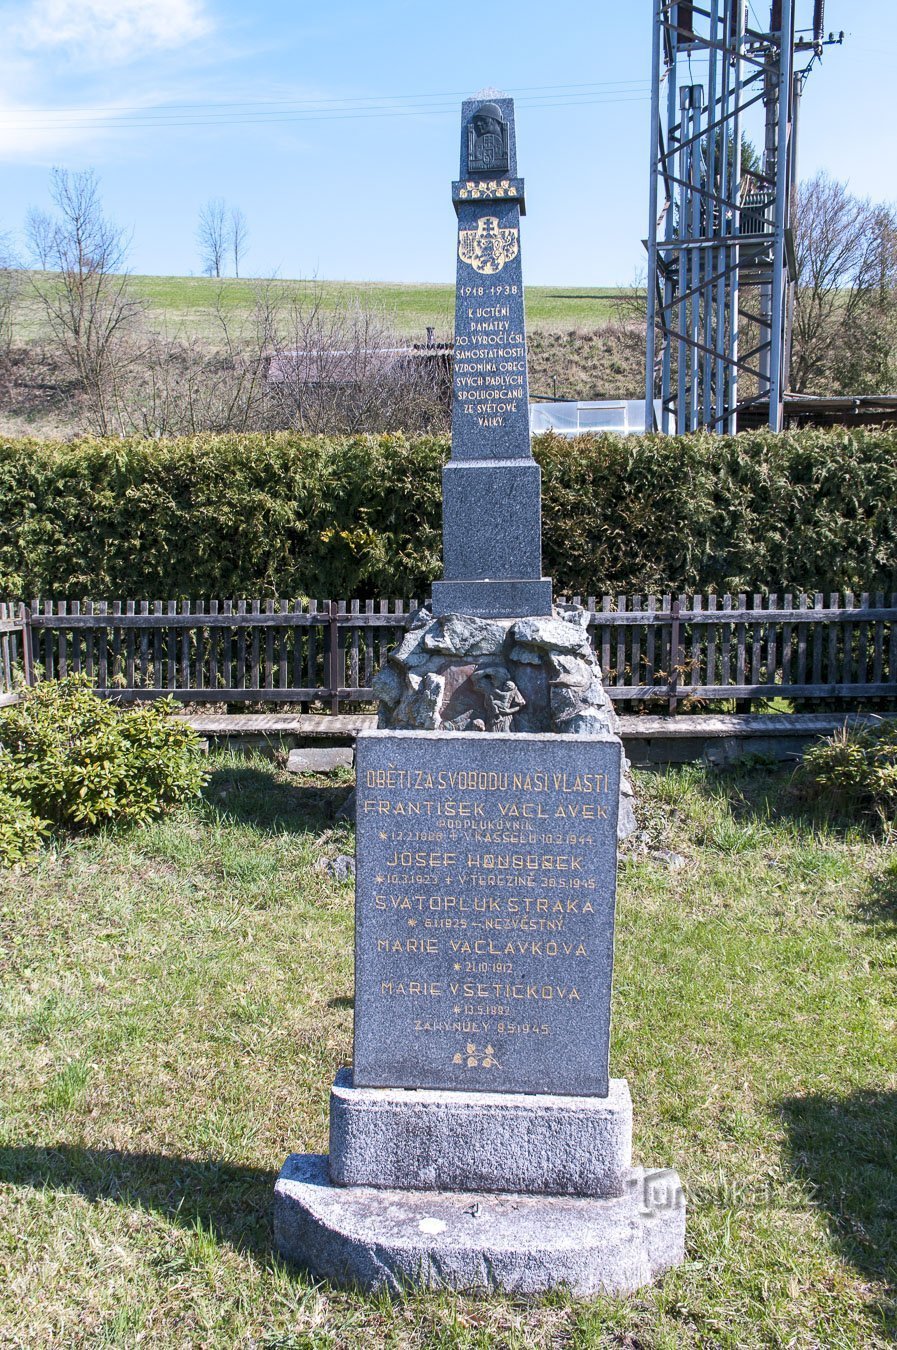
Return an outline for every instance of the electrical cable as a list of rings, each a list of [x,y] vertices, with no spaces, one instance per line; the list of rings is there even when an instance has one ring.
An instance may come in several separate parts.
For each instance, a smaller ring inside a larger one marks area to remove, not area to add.
[[[327,105],[378,104],[385,102],[455,99],[469,97],[469,91],[445,91],[440,93],[386,94],[332,98],[302,98],[195,101],[184,103],[161,103],[154,105],[157,110],[175,109],[200,111],[207,108],[241,108],[251,106],[272,106],[286,104],[301,106],[323,107]],[[592,90],[629,85],[645,86],[649,84],[643,77],[620,80],[517,87],[515,96],[536,95],[543,92],[573,90]],[[146,105],[86,105],[78,108],[22,106],[19,111],[33,113],[72,113],[141,112]]]
[[[218,127],[233,125],[271,124],[297,122],[316,122],[404,117],[444,116],[456,113],[456,103],[396,109],[374,107],[351,111],[326,110],[301,112],[262,112],[246,115],[222,114],[208,114],[197,118],[159,117],[152,114],[97,118],[85,121],[69,121],[31,122],[23,120],[0,121],[0,128],[24,130],[94,129],[98,130],[197,127],[201,126]],[[650,93],[628,90],[615,95],[571,95],[559,100],[536,96],[516,100],[518,108],[533,109],[573,108],[600,104],[648,101]]]

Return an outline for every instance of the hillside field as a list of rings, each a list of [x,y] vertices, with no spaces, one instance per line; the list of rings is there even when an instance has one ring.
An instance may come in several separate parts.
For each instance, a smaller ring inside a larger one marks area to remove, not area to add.
[[[454,313],[454,284],[359,283],[354,281],[276,280],[193,277],[133,276],[135,292],[147,302],[151,324],[170,331],[183,327],[192,335],[215,338],[217,308],[234,317],[249,314],[261,289],[267,287],[290,300],[309,300],[317,294],[326,310],[357,298],[366,306],[381,310],[387,320],[393,321],[401,335],[425,341],[427,325],[433,326],[440,341],[451,337]],[[627,290],[604,287],[547,287],[526,287],[526,317],[530,332],[598,328],[614,316],[617,301]],[[36,307],[28,299],[26,286],[19,331],[26,338],[44,337]]]

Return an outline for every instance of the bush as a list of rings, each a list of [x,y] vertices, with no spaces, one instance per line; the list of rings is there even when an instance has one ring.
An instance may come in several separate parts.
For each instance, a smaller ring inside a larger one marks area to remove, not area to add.
[[[38,817],[60,827],[83,829],[107,823],[141,823],[198,793],[207,775],[200,757],[198,739],[191,729],[170,719],[175,704],[168,700],[123,709],[97,696],[84,676],[75,676],[56,682],[46,682],[26,691],[21,702],[0,712],[0,749],[7,767],[7,786]]]
[[[420,597],[441,571],[441,467],[449,451],[448,437],[363,436],[330,438],[279,433],[270,435],[208,435],[167,441],[83,439],[71,444],[0,440],[0,596],[77,598]],[[549,435],[535,439],[534,451],[543,469],[544,564],[560,593],[776,590],[897,590],[897,429],[860,431],[749,432],[735,437],[585,436],[569,441]]]
[[[26,802],[9,787],[12,776],[4,757],[0,755],[0,867],[8,867],[27,858],[36,851],[47,828],[47,823],[36,817]]]
[[[821,801],[846,814],[875,813],[883,819],[891,819],[897,806],[897,726],[883,721],[879,724],[845,727],[807,752],[795,775],[795,780],[801,795],[810,800]]]

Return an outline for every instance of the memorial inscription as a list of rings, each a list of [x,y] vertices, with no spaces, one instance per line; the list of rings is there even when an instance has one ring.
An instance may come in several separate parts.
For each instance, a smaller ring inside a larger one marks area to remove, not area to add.
[[[358,1087],[415,1087],[606,1096],[607,1092],[620,746],[617,740],[555,735],[492,735],[485,764],[478,733],[369,732],[358,736],[357,749],[356,1002],[354,1082]]]
[[[451,190],[458,223],[451,460],[443,473],[443,580],[433,583],[434,614],[461,612],[492,618],[551,614],[551,583],[541,572],[541,473],[531,454],[520,220],[525,210],[524,183],[517,173],[513,100],[498,97],[493,100],[467,99],[462,108],[460,176]]]

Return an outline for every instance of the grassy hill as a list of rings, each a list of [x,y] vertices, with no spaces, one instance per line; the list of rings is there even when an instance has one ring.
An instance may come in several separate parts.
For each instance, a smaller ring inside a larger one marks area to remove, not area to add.
[[[454,286],[449,284],[419,284],[280,280],[268,283],[250,279],[187,277],[134,276],[135,291],[147,301],[152,319],[168,327],[182,323],[197,335],[212,335],[216,306],[229,313],[250,312],[260,287],[267,284],[289,297],[308,298],[317,293],[324,308],[332,308],[355,297],[382,310],[394,320],[400,332],[414,338],[423,338],[428,325],[435,327],[439,338],[451,336],[454,311]],[[614,301],[626,291],[603,287],[526,287],[526,318],[531,331],[595,328],[604,324],[614,315]]]
[[[249,319],[261,291],[268,286],[281,301],[315,301],[327,312],[342,309],[354,300],[381,313],[385,324],[403,338],[424,342],[428,325],[435,329],[437,340],[451,339],[454,319],[454,285],[248,279],[138,275],[131,278],[134,291],[146,302],[148,326],[170,338],[196,338],[214,348],[220,345],[222,336],[218,315],[222,311],[238,334],[241,318]],[[525,295],[531,395],[535,398],[640,398],[644,382],[644,328],[620,312],[620,301],[632,292],[625,288],[591,287],[527,287]],[[0,392],[0,435],[69,436],[81,425],[71,394],[71,381],[54,354],[56,346],[44,315],[26,279],[13,313],[13,342],[18,351],[12,375]]]

